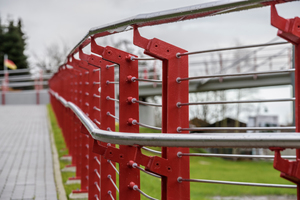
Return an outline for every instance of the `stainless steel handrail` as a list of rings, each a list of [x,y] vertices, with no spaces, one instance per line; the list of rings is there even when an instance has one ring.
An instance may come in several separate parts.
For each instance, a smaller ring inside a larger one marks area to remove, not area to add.
[[[221,0],[223,1],[218,1],[201,4],[163,11],[151,13],[137,15],[123,20],[90,29],[86,35],[80,41],[71,51],[69,54],[70,55],[74,54],[78,47],[82,45],[86,45],[89,43],[88,38],[93,35],[97,34],[97,37],[101,37],[129,30],[132,26],[136,25],[139,27],[149,26],[181,21],[203,17],[238,11],[260,7],[266,6],[272,3],[278,3],[278,1],[266,0],[257,0],[253,1],[241,0]],[[293,1],[297,1],[295,0],[287,0],[284,2]]]
[[[80,120],[94,139],[108,143],[124,145],[158,146],[165,147],[230,147],[237,148],[241,147],[258,148],[280,147],[285,148],[300,148],[300,133],[227,133],[195,134],[170,134],[140,133],[141,134],[134,133],[112,132],[99,129],[91,119],[84,114],[80,108],[73,103],[65,100],[53,91],[50,91],[51,94],[56,96],[57,99],[65,106],[70,108]]]

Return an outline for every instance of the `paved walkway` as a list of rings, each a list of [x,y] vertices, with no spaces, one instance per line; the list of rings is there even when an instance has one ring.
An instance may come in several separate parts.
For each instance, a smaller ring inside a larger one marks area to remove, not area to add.
[[[53,200],[57,199],[56,189],[54,179],[50,140],[47,118],[47,113],[46,106],[42,106],[28,105],[24,106],[20,105],[16,105],[12,106],[0,106],[0,200],[5,200],[9,199],[14,200],[24,199],[47,200]]]

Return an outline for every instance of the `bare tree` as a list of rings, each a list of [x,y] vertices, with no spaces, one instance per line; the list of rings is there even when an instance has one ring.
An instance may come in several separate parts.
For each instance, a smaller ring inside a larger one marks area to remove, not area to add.
[[[42,56],[40,56],[34,53],[34,57],[36,61],[35,64],[35,66],[41,69],[46,72],[56,72],[59,66],[64,63],[64,62],[69,51],[69,46],[63,43],[59,44],[57,43],[53,43],[45,48],[45,50]]]

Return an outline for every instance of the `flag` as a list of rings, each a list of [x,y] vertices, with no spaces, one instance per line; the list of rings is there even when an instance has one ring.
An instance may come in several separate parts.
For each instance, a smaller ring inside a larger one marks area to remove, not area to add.
[[[14,62],[8,59],[5,59],[4,64],[7,68],[9,68],[13,70],[17,69],[17,67]]]

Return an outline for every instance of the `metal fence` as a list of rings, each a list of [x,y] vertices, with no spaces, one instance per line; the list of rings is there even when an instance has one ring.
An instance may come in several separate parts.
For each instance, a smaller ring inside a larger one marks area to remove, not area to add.
[[[291,43],[295,46],[295,69],[290,69],[283,71],[289,73],[295,73],[295,86],[299,85],[298,75],[300,50],[299,18],[287,20],[278,16],[275,6],[278,1],[221,1],[190,7],[138,16],[91,30],[70,53],[65,64],[59,67],[59,71],[52,77],[49,83],[52,104],[72,159],[72,165],[76,167],[76,177],[72,178],[81,180],[81,188],[72,193],[88,193],[88,199],[116,199],[118,191],[120,200],[131,199],[140,199],[142,195],[149,199],[155,199],[149,194],[145,194],[140,188],[140,173],[146,173],[161,180],[161,199],[190,199],[190,182],[199,182],[251,186],[286,188],[294,188],[298,187],[300,175],[298,167],[300,153],[298,149],[296,161],[285,160],[291,157],[281,157],[280,152],[285,148],[300,148],[299,119],[298,115],[299,105],[299,93],[297,89],[294,98],[224,102],[189,102],[189,80],[211,78],[212,75],[189,77],[189,56],[206,52],[190,52],[158,39],[146,39],[139,34],[139,27],[154,25],[213,15],[250,8],[271,5],[271,23],[279,30],[278,35]],[[242,129],[259,131],[266,130],[281,130],[281,133],[264,132],[254,133],[213,133],[214,129],[209,129],[210,133],[190,134],[190,131],[205,130],[201,128],[189,128],[189,106],[206,104],[245,103],[262,101],[267,102],[295,101],[296,127],[272,127],[222,128],[222,130],[236,131]],[[216,147],[269,148],[275,151],[275,156],[247,156],[253,158],[274,158],[274,168],[280,171],[282,177],[296,184],[291,185],[238,182],[215,180],[193,179],[190,175],[189,156],[234,157],[245,157],[245,155],[201,154],[195,154],[189,153],[189,147]],[[109,46],[104,47],[96,43],[96,38],[128,30],[133,30],[133,44],[143,49],[148,58],[142,58]],[[139,82],[147,82],[162,83],[162,105],[145,102],[139,99]],[[139,122],[139,104],[150,106],[157,106],[162,108],[162,127],[155,127]],[[161,79],[151,79],[139,76],[139,67],[138,63],[139,59],[146,60],[156,59],[162,63],[162,74]],[[281,69],[254,73],[243,72],[232,74],[214,74],[212,77],[238,76],[279,73],[283,73]],[[139,133],[139,126],[162,131],[162,133]],[[154,152],[158,156],[149,156],[143,153],[142,149]],[[90,44],[91,54],[85,54],[82,49]],[[147,146],[157,146],[162,148],[161,152],[151,150]],[[116,118],[115,107],[117,103],[119,108],[119,114]],[[115,131],[115,121],[119,123],[119,132]],[[119,95],[115,97],[115,85],[117,85]],[[118,67],[118,79],[115,79],[115,71]],[[74,58],[78,52],[79,59]],[[297,132],[283,132],[289,130]],[[120,167],[116,168],[115,163]]]

